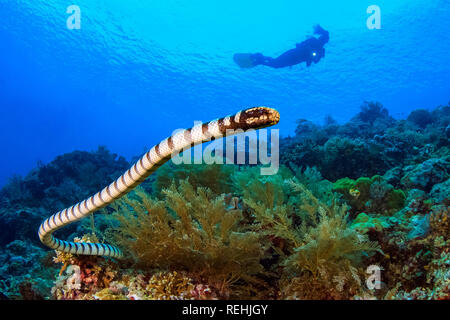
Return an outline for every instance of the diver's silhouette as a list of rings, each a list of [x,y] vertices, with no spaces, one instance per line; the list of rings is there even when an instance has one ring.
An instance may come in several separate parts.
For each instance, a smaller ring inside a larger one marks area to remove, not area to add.
[[[324,29],[319,25],[314,26],[314,33],[320,36],[318,38],[312,37],[300,43],[296,43],[296,48],[287,51],[276,58],[267,57],[260,53],[250,54],[252,53],[239,53],[234,55],[233,59],[241,68],[251,68],[258,65],[265,65],[274,68],[281,68],[294,65],[305,62],[308,67],[313,63],[311,62],[318,63],[325,55],[324,45],[329,41],[329,32]]]

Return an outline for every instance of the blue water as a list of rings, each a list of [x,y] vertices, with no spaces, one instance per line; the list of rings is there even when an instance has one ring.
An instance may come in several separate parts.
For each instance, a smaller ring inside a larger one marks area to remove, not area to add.
[[[265,105],[277,108],[281,112],[280,133],[283,137],[294,133],[296,119],[303,118],[319,122],[328,114],[340,121],[345,121],[355,114],[364,100],[378,100],[397,118],[405,117],[412,110],[418,108],[430,109],[450,101],[450,36],[449,32],[450,4],[449,0],[404,0],[292,1],[192,0],[186,1],[164,0],[157,1],[139,0],[117,1],[63,0],[0,0],[0,186],[13,173],[26,174],[38,161],[49,162],[57,155],[75,150],[92,150],[104,144],[112,151],[128,157],[139,154],[179,128],[192,126],[194,120],[206,121],[235,112],[243,107]],[[330,41],[326,46],[326,58],[308,69],[304,64],[284,69],[273,69],[260,66],[253,69],[239,69],[231,59],[235,52],[261,52],[274,57],[304,40],[317,22],[330,32]],[[66,7],[76,3],[81,9],[81,30],[69,30],[66,26]],[[373,3],[381,8],[381,30],[369,30],[366,26],[366,8]]]

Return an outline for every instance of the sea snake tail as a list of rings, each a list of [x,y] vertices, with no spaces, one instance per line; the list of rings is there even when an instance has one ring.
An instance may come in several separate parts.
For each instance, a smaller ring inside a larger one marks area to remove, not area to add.
[[[277,124],[281,115],[275,110],[265,107],[255,107],[238,112],[234,115],[211,121],[207,123],[197,125],[189,129],[178,132],[156,145],[119,178],[105,188],[89,198],[61,211],[51,216],[41,224],[38,233],[42,243],[53,249],[74,254],[85,255],[100,255],[121,258],[123,254],[117,247],[107,244],[83,242],[70,242],[57,239],[51,234],[56,230],[81,219],[101,208],[105,207],[126,194],[137,186],[169,159],[173,153],[181,151],[189,147],[218,138],[235,134],[237,130],[259,129]]]

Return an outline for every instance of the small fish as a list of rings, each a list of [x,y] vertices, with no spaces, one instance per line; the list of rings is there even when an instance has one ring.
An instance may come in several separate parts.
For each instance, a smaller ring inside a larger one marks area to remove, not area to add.
[[[360,195],[360,191],[356,189],[353,189],[353,188],[349,190],[350,195],[356,198],[358,198]]]
[[[226,207],[227,205],[227,210],[231,210],[242,209],[240,198],[234,196],[230,193],[224,195],[224,200]]]

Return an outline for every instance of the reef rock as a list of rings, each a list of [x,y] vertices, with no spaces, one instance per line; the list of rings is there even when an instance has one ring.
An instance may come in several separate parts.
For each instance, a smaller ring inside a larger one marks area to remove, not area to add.
[[[48,257],[48,251],[24,241],[19,240],[15,240],[6,245],[0,252],[0,280],[2,293],[9,299],[43,299],[50,295],[50,291],[57,269],[44,263]]]
[[[429,215],[417,215],[412,217],[410,221],[409,228],[411,229],[409,233],[408,234],[408,239],[422,238],[428,234],[430,226]]]
[[[413,166],[409,166],[404,168],[405,175],[401,178],[401,185],[409,189],[414,188],[420,189],[429,192],[435,184],[441,183],[449,178],[450,164],[449,157],[444,158],[434,158],[427,160],[420,164]]]
[[[433,198],[438,202],[450,202],[450,179],[445,180],[447,181],[434,185],[429,195]]]
[[[34,242],[36,244],[40,243],[37,234],[39,226],[45,217],[50,213],[42,208],[29,209],[31,208],[24,208],[22,209],[13,210],[7,209],[0,209],[0,230],[3,230],[0,234],[0,246],[3,246],[12,241],[18,239]]]
[[[402,176],[402,168],[401,166],[397,166],[388,170],[383,176],[384,180],[388,183],[394,185],[392,186],[398,187],[400,184],[400,179]]]

